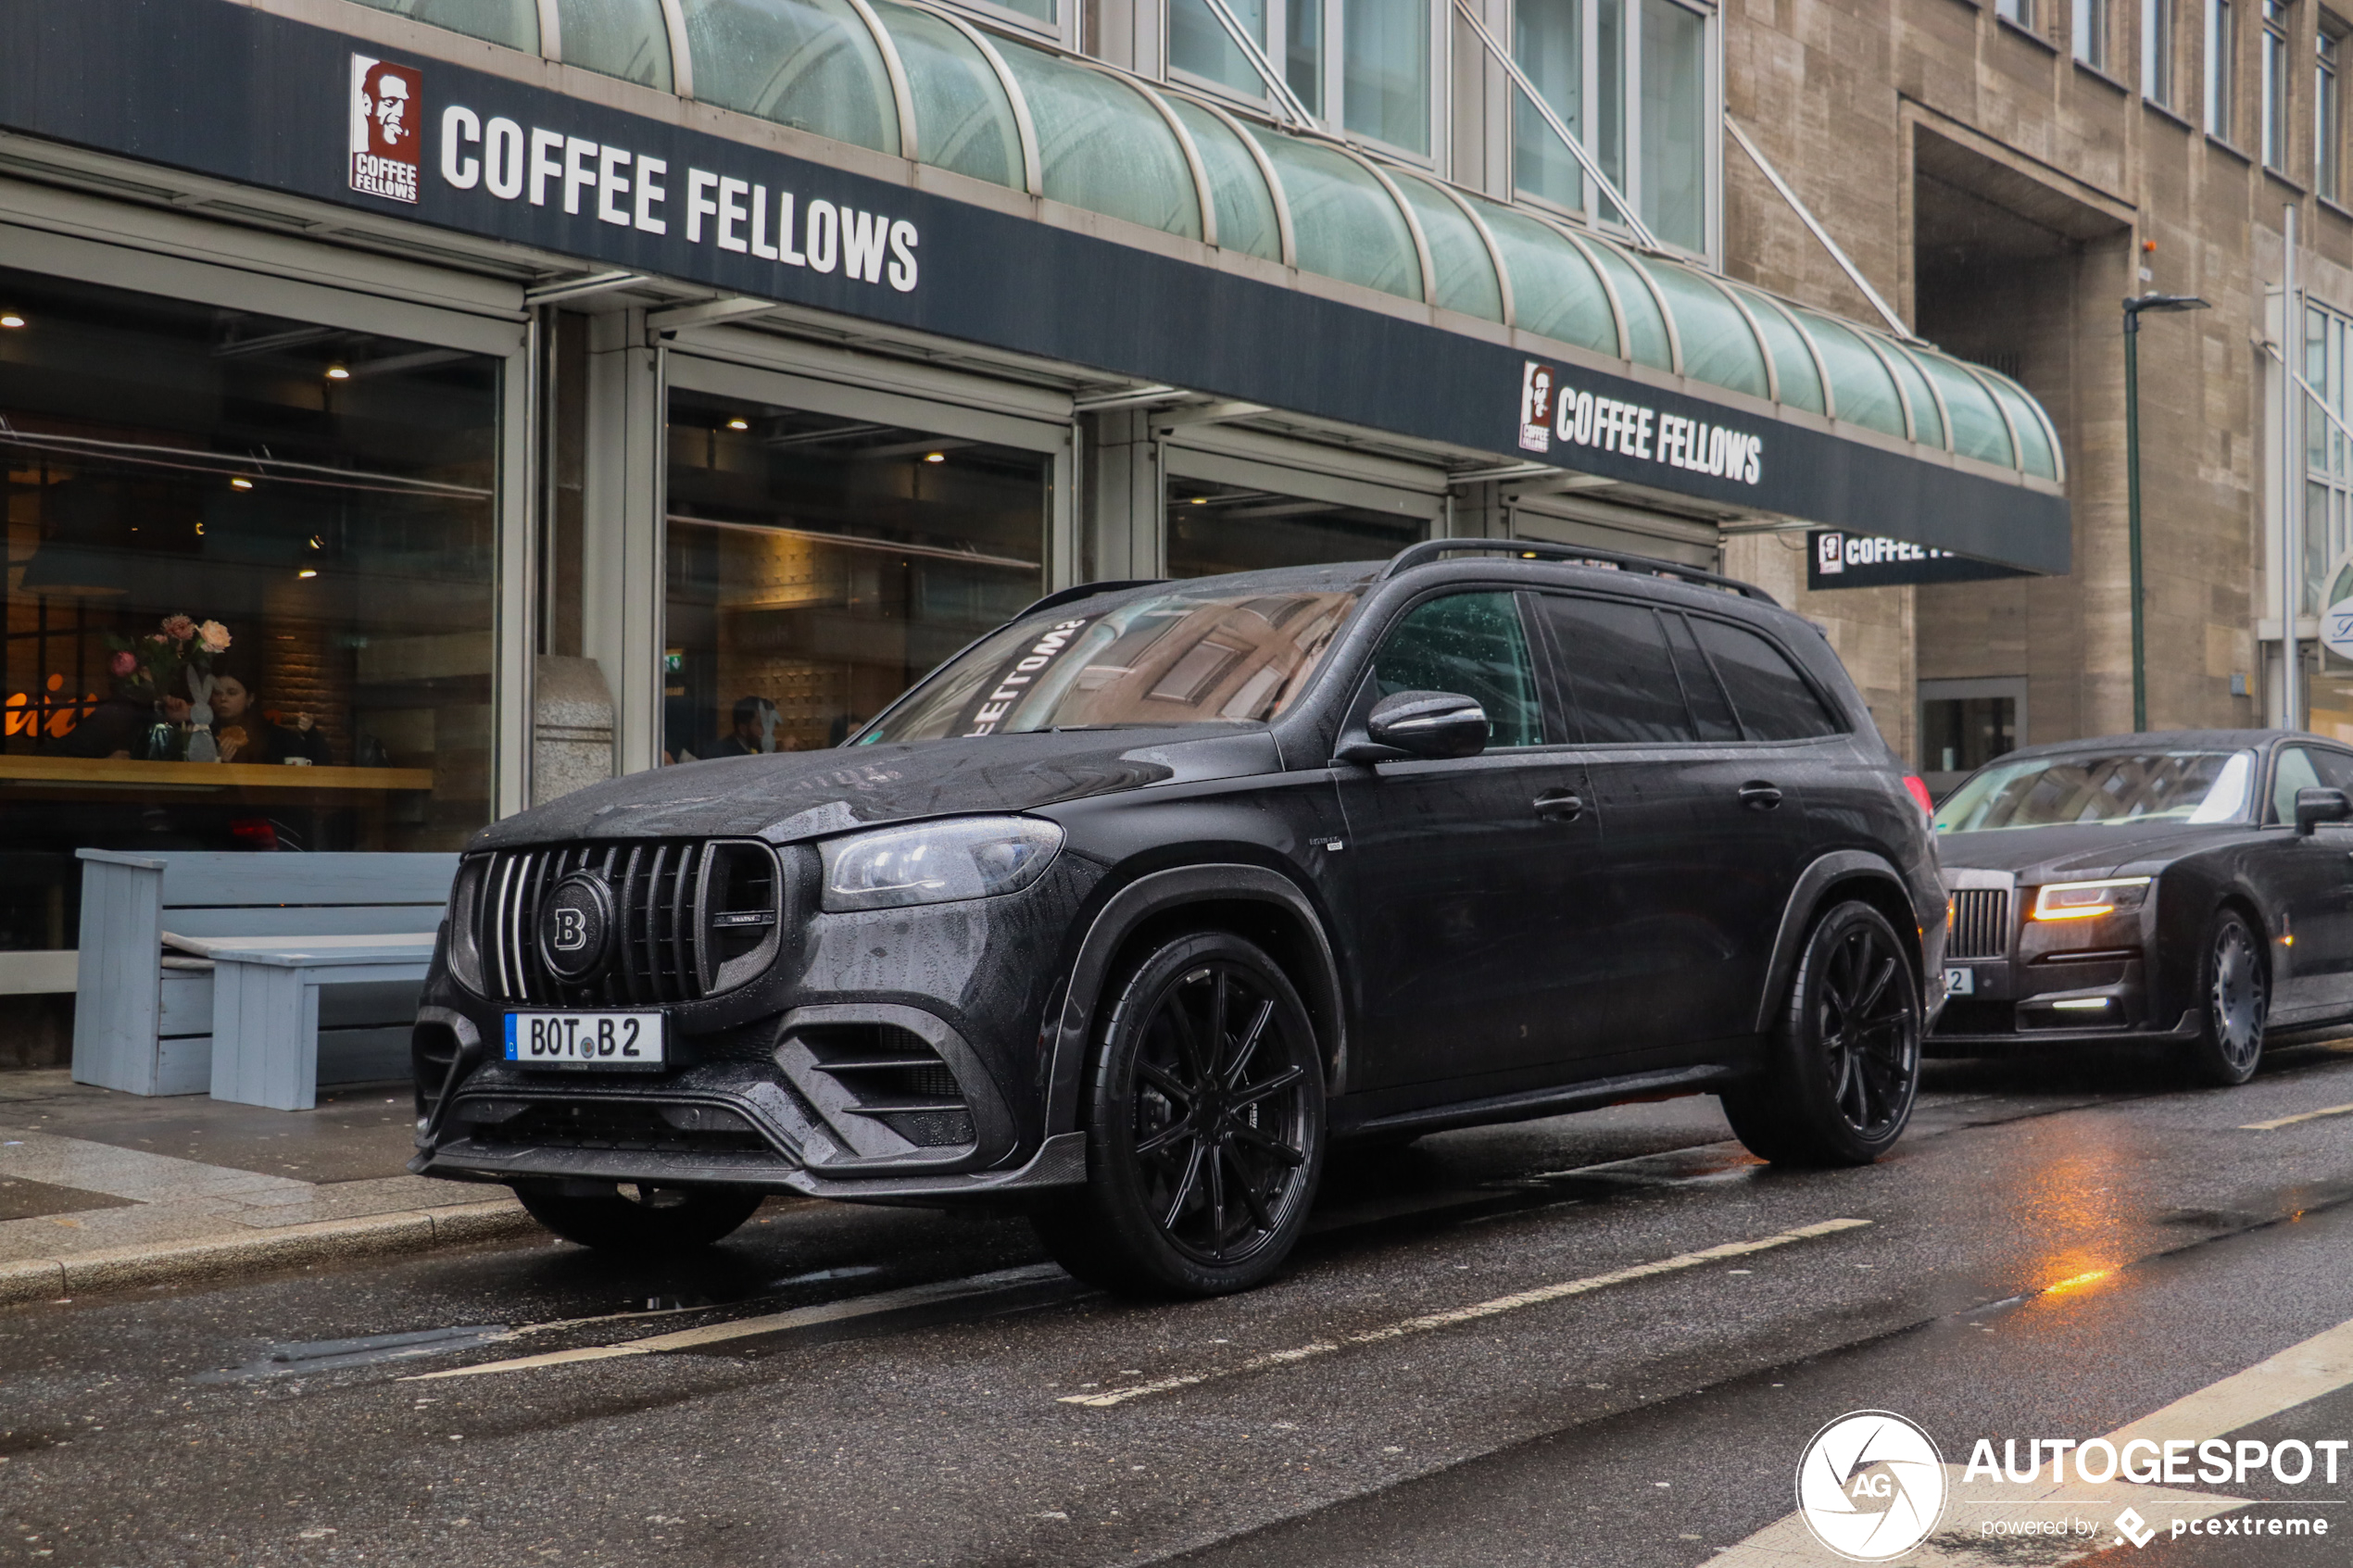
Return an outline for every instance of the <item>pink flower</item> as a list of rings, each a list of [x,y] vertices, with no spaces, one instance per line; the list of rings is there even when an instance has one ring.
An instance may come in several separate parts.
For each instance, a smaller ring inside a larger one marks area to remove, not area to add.
[[[159,646],[165,644],[168,640],[162,633],[149,633],[145,639],[148,643]]]
[[[173,641],[185,642],[196,633],[197,627],[191,618],[183,614],[176,614],[164,619],[161,623],[162,632]]]
[[[129,676],[136,667],[135,656],[130,650],[122,650],[114,654],[110,662],[111,672],[118,677]]]
[[[208,654],[217,655],[227,650],[233,641],[229,630],[218,621],[206,620],[196,631],[200,647]]]

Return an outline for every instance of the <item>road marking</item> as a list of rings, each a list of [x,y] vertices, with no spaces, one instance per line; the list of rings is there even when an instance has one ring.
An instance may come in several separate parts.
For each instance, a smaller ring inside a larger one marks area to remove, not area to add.
[[[1348,1348],[1385,1343],[1640,1280],[1687,1270],[1729,1258],[1746,1256],[1801,1241],[1869,1225],[1870,1221],[1841,1217],[1755,1240],[1735,1242],[1596,1275],[1551,1284],[1458,1308],[1429,1313],[1254,1357],[1228,1367],[1174,1375],[1134,1386],[1059,1397],[1059,1401],[1092,1408],[1110,1408],[1132,1400],[1227,1377],[1266,1371]]]
[[[1946,1463],[1947,1490],[1957,1502],[1907,1562],[1953,1568],[1992,1568],[2020,1561],[2021,1537],[1987,1536],[1988,1525],[2036,1517],[2023,1511],[2057,1505],[2096,1512],[2101,1533],[2090,1537],[2025,1537],[2057,1554],[2033,1558],[2044,1568],[2054,1568],[2116,1545],[2114,1519],[2127,1506],[2160,1525],[2173,1519],[2210,1518],[2246,1507],[2252,1499],[2211,1492],[2191,1492],[2114,1480],[2102,1484],[2042,1480],[2013,1488],[2013,1494],[2000,1499],[1962,1498],[1965,1465]],[[2107,1434],[2106,1440],[2120,1453],[2128,1441],[2219,1438],[2353,1385],[2353,1323],[2348,1321]],[[1789,1568],[1829,1561],[1800,1516],[1792,1512],[1709,1560],[1707,1568]]]
[[[2242,1124],[2240,1130],[2256,1130],[2268,1131],[2309,1121],[2353,1113],[2353,1102],[2253,1123]]]
[[[509,1372],[625,1357],[689,1351],[729,1341],[1001,1292],[1064,1277],[1062,1269],[1045,1264],[994,1272],[961,1279],[905,1288],[601,1346],[585,1347],[418,1374],[403,1381],[426,1381]]]

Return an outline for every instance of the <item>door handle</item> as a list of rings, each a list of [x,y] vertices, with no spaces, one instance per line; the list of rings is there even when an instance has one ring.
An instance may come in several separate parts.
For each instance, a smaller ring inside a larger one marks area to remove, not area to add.
[[[1532,803],[1536,815],[1546,821],[1573,822],[1583,814],[1585,804],[1581,797],[1569,789],[1558,789],[1538,796]]]
[[[1775,809],[1783,800],[1783,791],[1768,781],[1752,781],[1740,786],[1737,792],[1741,803],[1748,809],[1762,811]]]

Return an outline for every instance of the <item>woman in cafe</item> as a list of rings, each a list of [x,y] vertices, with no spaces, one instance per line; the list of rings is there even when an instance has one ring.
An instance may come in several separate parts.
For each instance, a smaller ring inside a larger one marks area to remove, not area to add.
[[[233,656],[215,660],[211,703],[214,736],[221,762],[279,764],[294,759],[326,766],[332,759],[326,740],[307,711],[294,715],[291,724],[282,724],[261,710],[259,676],[249,662]]]

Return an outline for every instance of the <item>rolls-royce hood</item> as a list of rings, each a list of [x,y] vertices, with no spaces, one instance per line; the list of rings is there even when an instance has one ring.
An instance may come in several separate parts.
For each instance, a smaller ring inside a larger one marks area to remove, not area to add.
[[[648,771],[589,787],[480,831],[469,848],[602,838],[758,836],[781,844],[906,819],[973,812],[1031,810],[1061,801],[1172,784],[1244,776],[1280,770],[1279,752],[1271,734],[1219,724],[1179,727],[1037,733],[713,759]]]
[[[2245,835],[2251,830],[2243,823],[2193,824],[2174,820],[2140,824],[2067,824],[1943,834],[1936,840],[1939,861],[1945,870],[1970,869],[2013,872],[2021,883],[2088,879],[2111,874],[2139,874],[2215,841]]]

